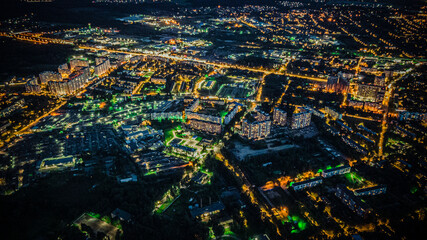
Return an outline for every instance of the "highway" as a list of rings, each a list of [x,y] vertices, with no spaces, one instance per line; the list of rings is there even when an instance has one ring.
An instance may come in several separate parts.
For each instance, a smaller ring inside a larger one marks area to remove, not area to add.
[[[350,114],[346,113],[344,113],[343,116],[351,118],[359,119],[369,121],[380,122],[380,120],[374,119],[370,117],[366,117],[355,115]],[[324,113],[325,113],[325,111],[321,111]]]
[[[269,208],[262,202],[264,201],[257,199],[259,195],[255,193],[256,189],[252,185],[244,174],[238,166],[233,165],[225,158],[221,152],[217,152],[215,156],[221,162],[222,162],[227,169],[232,172],[233,175],[241,181],[242,186],[242,190],[248,197],[253,205],[259,208],[263,218],[269,221],[276,229],[276,231],[279,236],[283,236],[283,235],[273,214]]]
[[[42,119],[48,116],[52,113],[56,111],[68,102],[66,101],[62,101],[61,103],[54,108],[50,110],[50,111],[39,117],[18,131],[14,133],[7,139],[3,142],[7,143],[16,136],[23,133],[30,128],[40,121]],[[4,143],[2,143],[0,147],[3,147]]]
[[[268,74],[274,74],[305,79],[313,81],[322,82],[327,82],[327,79],[297,74],[283,73],[276,70],[269,70],[258,68],[253,68],[226,63],[212,62],[202,59],[192,58],[186,57],[174,56],[163,54],[160,55],[144,53],[130,51],[126,51],[111,49],[104,48],[100,49],[101,48],[80,45],[78,47],[82,49],[90,50],[95,51],[105,51],[113,53],[120,53],[127,54],[144,56],[151,57],[155,57],[174,60],[177,61],[190,61],[210,65],[223,68],[233,68],[241,70],[245,70],[254,72],[258,72]]]
[[[381,159],[383,156],[383,150],[385,142],[385,133],[387,132],[388,128],[388,121],[389,105],[393,94],[394,88],[394,84],[399,81],[410,73],[411,73],[413,69],[409,69],[405,74],[394,80],[389,83],[389,84],[386,88],[386,90],[383,101],[383,105],[385,109],[383,116],[381,128],[382,128],[380,135],[380,137],[378,147],[378,155]]]
[[[11,139],[12,139],[18,135],[21,134],[25,133],[25,131],[32,127],[36,124],[42,119],[48,116],[52,113],[56,111],[66,104],[69,101],[65,100],[62,100],[60,103],[48,112],[41,116],[36,119],[18,131],[14,133],[8,138],[3,142],[0,141],[0,147],[1,149],[4,145],[4,143],[7,143],[11,141]],[[86,87],[91,83],[87,83],[81,90],[80,92],[76,93],[75,97],[80,95],[86,91]]]

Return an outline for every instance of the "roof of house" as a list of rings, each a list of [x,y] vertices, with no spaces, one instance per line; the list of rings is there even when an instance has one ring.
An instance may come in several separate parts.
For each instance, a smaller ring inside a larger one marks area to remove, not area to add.
[[[222,202],[216,202],[212,204],[211,205],[200,208],[194,208],[190,210],[190,214],[191,214],[193,218],[204,214],[206,213],[210,213],[216,211],[220,211],[224,209],[225,207]]]
[[[126,221],[129,221],[131,218],[131,214],[125,211],[118,208],[116,208],[111,214],[114,216],[116,216]]]
[[[373,190],[385,188],[387,186],[383,185],[376,185],[378,186],[363,188],[355,190],[356,193],[365,192]]]
[[[329,169],[324,171],[325,173],[337,171],[343,169],[345,169],[351,167],[346,165],[344,166],[343,166],[335,168]]]
[[[320,177],[317,177],[307,180],[299,182],[293,184],[292,187],[293,187],[306,184],[311,182],[315,182],[323,179]]]

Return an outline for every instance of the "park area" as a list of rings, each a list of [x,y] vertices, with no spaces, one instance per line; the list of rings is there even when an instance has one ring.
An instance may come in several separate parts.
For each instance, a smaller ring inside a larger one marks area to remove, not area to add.
[[[248,89],[246,88],[229,85],[225,85],[225,84],[221,86],[216,95],[220,98],[227,98],[229,97],[234,99],[236,98],[240,99],[249,97],[253,92],[252,89]]]
[[[121,230],[118,228],[106,222],[94,217],[89,215],[89,214],[84,213],[77,219],[73,222],[73,223],[79,227],[81,231],[85,231],[90,230],[86,228],[89,227],[96,235],[103,234],[109,238],[110,239],[116,239],[116,234],[120,234]]]
[[[203,159],[208,153],[213,148],[209,145],[211,144],[211,140],[206,139],[202,137],[183,130],[181,126],[176,127],[165,130],[165,145],[169,147],[174,147],[175,150],[170,151],[166,150],[168,155],[169,154],[189,160],[193,160],[193,158],[198,159]],[[183,149],[182,151],[176,151],[177,146]],[[186,148],[195,152],[185,151]]]

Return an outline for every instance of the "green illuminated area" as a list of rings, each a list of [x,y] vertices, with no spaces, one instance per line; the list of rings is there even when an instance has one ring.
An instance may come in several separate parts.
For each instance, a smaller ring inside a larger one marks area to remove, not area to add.
[[[164,213],[162,212],[166,209],[168,208],[173,201],[174,200],[170,200],[164,203],[157,209],[155,213],[158,214]]]
[[[363,178],[362,178],[355,173],[356,172],[353,172],[345,174],[346,179],[351,183],[354,184],[359,183],[363,183]]]
[[[178,121],[184,122],[185,121],[181,118],[183,117],[172,116],[171,117],[165,118],[159,117],[152,120],[154,120],[160,122],[164,121],[162,120]]]
[[[291,224],[292,228],[291,233],[299,233],[307,229],[308,225],[306,221],[305,221],[301,218],[295,215],[291,215],[286,219],[282,220],[282,224],[289,223]]]
[[[349,183],[349,187],[352,188],[361,188],[366,186],[367,184],[366,180],[362,177],[360,176],[355,172],[352,172],[344,174],[344,176]]]
[[[326,170],[329,170],[333,168],[337,168],[343,166],[343,164],[340,164],[338,165],[334,167],[333,167],[330,165],[327,166],[326,169],[318,169],[317,173],[321,173]]]
[[[397,144],[401,143],[399,144],[403,144],[406,142],[403,142],[403,141],[391,138],[388,138],[387,141],[387,145],[393,145]]]
[[[90,212],[87,213],[87,214],[92,217],[100,219],[101,216],[99,215],[101,214]]]
[[[179,145],[184,146],[190,148],[196,149],[196,152],[175,151],[170,148],[165,150],[166,154],[174,156],[191,161],[198,159],[203,159],[207,156],[208,152],[214,148],[211,146],[203,146],[202,143],[203,138],[199,136],[194,135],[190,135],[189,133],[182,131],[182,127],[180,125],[174,128],[171,128],[165,131],[165,145],[171,147],[170,144],[174,140],[179,142]]]
[[[227,111],[221,111],[220,114],[221,117],[225,117],[228,113]]]
[[[150,171],[144,174],[144,176],[148,176],[157,174],[158,173],[154,170],[150,170]]]
[[[98,213],[91,212],[87,212],[89,213],[85,213],[89,216],[100,220],[104,222],[112,225],[120,229],[122,229],[122,227],[119,219],[114,220],[110,218],[112,217],[106,216],[102,216]]]
[[[211,184],[211,179],[213,175],[213,172],[210,172],[206,169],[202,169],[205,167],[203,166],[201,167],[199,167],[199,171],[207,175],[208,175],[208,177],[207,184],[211,185],[209,184]]]
[[[183,138],[185,135],[182,134],[182,127],[179,125],[173,128],[170,128],[164,131],[165,139],[165,145],[168,146],[171,140],[173,140],[175,138]]]
[[[212,176],[213,174],[213,172],[210,172],[207,168],[206,170],[204,165],[203,165],[198,168],[200,171],[201,172],[202,172],[208,175]]]
[[[145,94],[151,94],[155,93],[157,94],[163,92],[165,89],[165,85],[156,85],[152,83],[146,83],[142,89]]]
[[[235,233],[231,231],[231,229],[229,225],[228,225],[224,227],[224,235],[235,235]]]
[[[215,78],[211,77],[207,77],[202,84],[202,89],[208,90],[212,90],[216,84],[216,82]],[[209,83],[209,87],[208,85]]]
[[[144,71],[146,72],[141,72],[141,75],[145,78],[149,78],[156,72],[150,71]]]
[[[218,91],[223,84],[227,84],[232,83],[232,80],[227,76],[217,76],[213,77],[205,76],[206,79],[201,82],[198,87],[199,92],[201,95],[202,96],[208,96],[213,95],[218,92]],[[211,82],[208,88],[207,84],[210,82]]]
[[[217,91],[216,95],[221,98],[245,98],[249,96],[252,96],[255,92],[254,88],[240,87],[230,84],[222,84],[218,91]]]
[[[167,210],[175,201],[179,199],[181,195],[180,190],[180,189],[175,186],[173,186],[167,191],[166,191],[162,197],[163,198],[155,203],[155,207],[153,211],[153,213],[158,214],[160,214]]]
[[[212,228],[213,227],[209,227],[209,239],[216,239],[216,237]]]
[[[174,130],[172,129],[168,129],[170,130],[166,130],[164,133],[165,139],[165,144],[168,145],[170,141],[174,138]]]

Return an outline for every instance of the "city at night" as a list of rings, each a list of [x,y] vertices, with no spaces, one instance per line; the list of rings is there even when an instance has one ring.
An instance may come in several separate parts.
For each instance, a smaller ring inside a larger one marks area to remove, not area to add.
[[[427,240],[427,0],[1,0],[0,5],[0,239],[11,240],[343,240]]]

